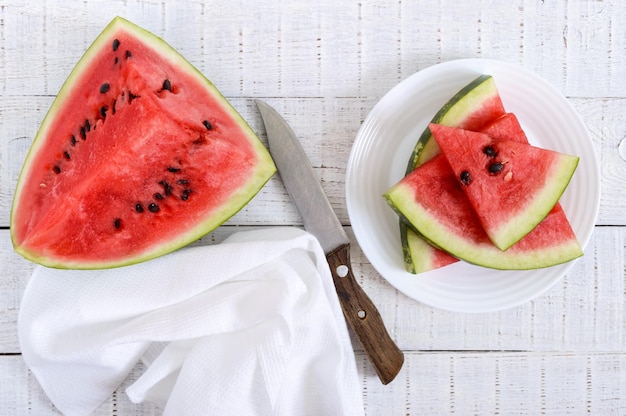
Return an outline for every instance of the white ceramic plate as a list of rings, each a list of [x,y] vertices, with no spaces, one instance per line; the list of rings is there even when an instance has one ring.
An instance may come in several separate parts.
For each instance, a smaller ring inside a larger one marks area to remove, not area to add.
[[[428,305],[457,312],[484,312],[500,310],[519,305],[536,297],[554,285],[573,265],[574,261],[547,268],[525,271],[501,271],[479,267],[461,261],[449,266],[418,275],[405,272],[398,227],[398,218],[384,200],[382,194],[403,177],[410,153],[420,135],[440,107],[460,89],[481,74],[489,74],[493,76],[506,110],[516,114],[532,144],[581,157],[579,165],[566,191],[560,201],[582,246],[586,246],[594,227],[599,207],[600,191],[599,166],[593,145],[583,122],[568,101],[552,86],[534,74],[517,66],[494,60],[467,59],[447,62],[430,67],[415,74],[402,82],[390,91],[375,105],[360,129],[353,145],[347,167],[346,192],[348,212],[355,235],[365,255],[378,272],[391,284],[407,295]]]

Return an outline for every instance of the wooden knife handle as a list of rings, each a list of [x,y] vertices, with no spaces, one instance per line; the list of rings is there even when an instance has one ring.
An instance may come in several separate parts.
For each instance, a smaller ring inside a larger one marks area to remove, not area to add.
[[[394,379],[400,370],[404,362],[404,355],[392,339],[385,328],[384,323],[377,309],[367,295],[359,285],[353,275],[350,259],[350,247],[348,243],[327,254],[327,258],[342,310],[348,323],[359,339],[381,382],[386,385]]]

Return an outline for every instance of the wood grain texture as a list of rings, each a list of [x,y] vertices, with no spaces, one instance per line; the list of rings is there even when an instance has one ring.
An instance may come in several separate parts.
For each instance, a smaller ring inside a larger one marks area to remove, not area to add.
[[[404,367],[396,379],[386,387],[380,383],[364,353],[357,353],[357,367],[363,383],[365,415],[446,415],[457,414],[514,415],[575,415],[588,414],[608,416],[626,413],[626,357],[621,353],[495,352],[442,352],[432,353],[406,352]],[[0,356],[0,388],[4,399],[0,407],[4,414],[18,414],[26,416],[59,415],[19,356]],[[97,409],[94,415],[159,415],[162,411],[148,403],[136,404],[130,402],[124,391],[145,369],[137,364],[129,377],[112,396]]]
[[[626,52],[618,46],[625,42],[623,5],[617,1],[538,2],[533,0],[518,0],[512,3],[495,3],[489,0],[458,2],[453,0],[404,2],[386,1],[252,2],[187,2],[145,1],[74,2],[49,0],[40,2],[8,2],[0,11],[3,23],[0,34],[6,46],[2,51],[0,74],[3,83],[0,89],[4,94],[21,95],[29,91],[54,96],[83,51],[112,17],[122,15],[166,39],[230,96],[379,96],[402,79],[419,69],[440,61],[470,56],[500,59],[520,64],[542,75],[567,96],[598,97],[625,96],[626,87],[620,79]]]
[[[73,2],[65,0],[24,1],[10,0],[0,3],[0,414],[40,415],[57,414],[21,358],[16,328],[20,301],[34,266],[13,252],[8,231],[11,201],[21,166],[40,123],[66,77],[90,43],[113,17],[119,14],[156,33],[178,50],[215,84],[266,143],[254,98],[264,99],[282,113],[299,136],[336,213],[351,238],[351,257],[355,278],[376,305],[390,333],[405,355],[405,363],[398,377],[386,387],[381,384],[354,335],[353,340],[367,415],[446,415],[450,414],[505,415],[626,415],[626,214],[626,65],[626,10],[621,0],[536,1],[495,2],[491,0],[383,1],[321,0],[317,2],[279,0],[270,2],[213,0],[209,1],[121,0]],[[584,255],[563,279],[539,297],[515,308],[487,314],[459,314],[432,308],[411,299],[391,287],[372,267],[352,234],[345,199],[345,177],[350,148],[366,115],[386,92],[414,73],[436,63],[459,58],[491,58],[518,64],[547,80],[569,100],[586,124],[601,165],[601,201],[597,225]],[[301,226],[301,220],[277,175],[239,214],[195,244],[217,244],[237,230],[278,225]],[[159,415],[160,411],[149,404],[130,404],[123,390],[144,371],[139,364],[125,383],[97,410],[96,415]]]
[[[364,119],[377,101],[379,97],[367,98],[333,97],[329,98],[287,98],[263,97],[283,115],[298,135],[327,195],[341,222],[345,225],[349,224],[345,198],[345,180],[346,168],[352,144]],[[597,99],[573,98],[569,100],[580,114],[586,124],[600,162],[602,183],[600,212],[597,225],[626,225],[626,200],[621,196],[626,185],[626,162],[619,153],[618,145],[626,136],[626,115],[623,110],[626,103],[626,99],[618,98]],[[52,102],[53,97],[11,97],[0,100],[0,128],[0,226],[8,227],[11,201],[20,170],[38,126]],[[300,219],[277,175],[270,182],[249,205],[231,220],[229,224],[260,225],[301,223]],[[265,130],[252,98],[228,97],[234,106],[248,122],[266,144]],[[27,111],[33,105],[35,110]]]
[[[326,255],[330,269],[333,281],[345,320],[352,332],[360,342],[362,348],[381,381],[385,386],[394,380],[403,366],[404,356],[402,351],[391,337],[379,312],[366,293],[356,281],[352,269],[350,257],[350,244],[344,244]]]
[[[352,240],[351,257],[355,278],[378,309],[391,336],[402,350],[425,351],[457,350],[461,351],[498,350],[525,351],[568,351],[621,352],[626,344],[626,285],[624,255],[626,251],[626,229],[622,227],[597,227],[583,257],[563,279],[541,296],[532,301],[511,309],[487,314],[460,314],[432,308],[415,301],[394,289],[374,270],[362,253],[350,229],[345,228]],[[11,251],[6,229],[0,232],[0,352],[20,353],[16,330],[20,299],[34,266]],[[224,226],[195,244],[217,244],[234,232],[251,228],[242,226]],[[353,346],[360,351],[359,341],[354,339]]]

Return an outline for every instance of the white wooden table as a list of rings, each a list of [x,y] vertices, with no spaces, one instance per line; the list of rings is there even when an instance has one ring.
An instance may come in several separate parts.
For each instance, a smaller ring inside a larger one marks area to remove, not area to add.
[[[57,413],[23,362],[15,329],[21,296],[34,266],[13,252],[9,236],[9,211],[19,170],[39,124],[66,76],[89,44],[114,15],[122,15],[166,39],[217,85],[259,134],[264,132],[252,98],[265,98],[281,111],[299,134],[335,210],[352,237],[344,193],[347,158],[360,125],[377,101],[391,88],[415,72],[442,61],[466,57],[499,59],[523,66],[549,81],[567,97],[585,120],[601,162],[602,196],[599,217],[585,255],[557,285],[541,296],[514,309],[484,314],[451,313],[429,307],[402,295],[377,274],[354,240],[352,252],[357,278],[379,308],[390,331],[407,357],[398,379],[386,386],[381,385],[359,346],[354,342],[367,415],[524,414],[626,415],[626,196],[626,7],[621,0],[522,0],[495,2],[490,0],[390,1],[248,1],[217,0],[178,3],[159,0],[127,1],[5,1],[0,3],[0,415],[44,415]],[[240,227],[300,225],[300,219],[278,177],[274,177],[252,202],[225,225],[202,240],[201,244],[217,243]],[[158,409],[130,404],[122,388],[98,409],[97,415],[158,414]]]

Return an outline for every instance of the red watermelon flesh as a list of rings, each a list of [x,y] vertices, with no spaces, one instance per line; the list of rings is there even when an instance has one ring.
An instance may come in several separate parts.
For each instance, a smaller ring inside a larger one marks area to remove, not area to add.
[[[72,268],[91,268],[112,267],[147,260],[188,244],[220,225],[247,203],[275,172],[275,167],[267,151],[251,129],[214,86],[188,62],[161,39],[123,19],[115,18],[85,53],[58,94],[39,130],[22,169],[14,199],[11,217],[11,231],[15,250],[30,260],[53,267]]]
[[[497,118],[478,129],[466,129],[480,132],[486,134],[493,139],[498,140],[511,140],[523,143],[529,143],[528,139],[517,117],[514,113],[506,113]]]
[[[442,152],[450,164],[462,189],[467,196],[483,227],[494,244],[503,251],[518,241],[544,219],[556,204],[567,186],[578,164],[578,157],[563,154],[511,140],[496,140],[483,133],[437,125],[431,125],[431,130]]]

